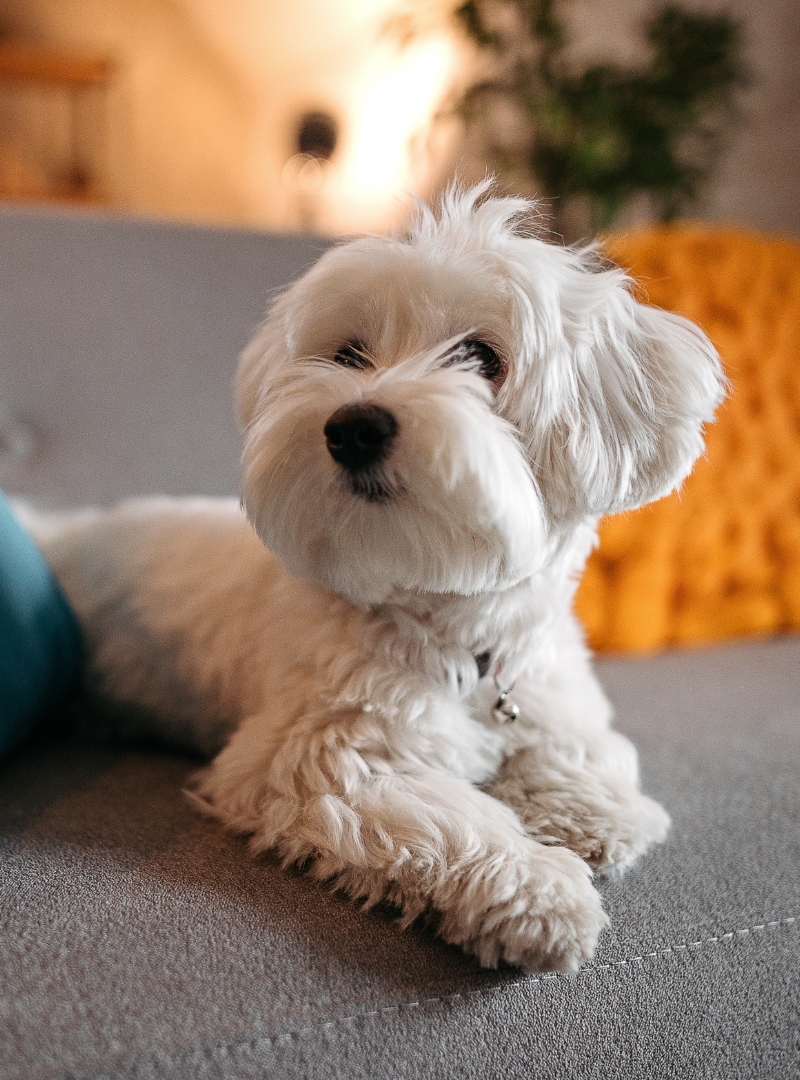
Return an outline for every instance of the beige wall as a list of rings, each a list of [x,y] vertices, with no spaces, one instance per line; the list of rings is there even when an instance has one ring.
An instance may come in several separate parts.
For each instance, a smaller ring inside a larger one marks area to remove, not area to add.
[[[455,65],[453,47],[436,35],[404,52],[380,30],[387,15],[397,9],[396,0],[1,0],[0,21],[4,27],[31,40],[103,49],[119,61],[109,104],[108,179],[117,204],[137,213],[278,228],[308,226],[331,232],[385,227],[405,215],[407,191],[426,195],[437,182],[437,162],[459,160],[457,151],[428,141],[430,118]],[[800,50],[800,3],[796,0],[730,0],[729,5],[748,20],[749,53],[758,81],[747,97],[748,126],[741,132],[703,211],[707,216],[731,218],[765,228],[800,233],[800,122],[800,79],[796,58]],[[288,187],[282,176],[297,116],[307,108],[328,108],[342,120],[342,145],[322,191],[306,196]],[[636,27],[650,0],[575,0],[574,16],[584,52],[636,55]],[[715,8],[715,0],[695,1],[695,6]]]
[[[247,212],[247,195],[238,164],[247,156],[253,104],[237,73],[228,68],[195,30],[177,6],[161,0],[26,0],[22,3],[5,3],[3,24],[17,35],[40,42],[100,49],[118,61],[108,105],[107,181],[116,202],[131,210],[204,219],[243,220]]]
[[[447,80],[450,46],[439,37],[403,53],[381,30],[393,0],[6,0],[0,6],[0,25],[12,34],[39,42],[103,50],[116,59],[117,67],[109,103],[108,182],[115,201],[125,209],[147,214],[272,227],[293,227],[303,218],[330,232],[379,227],[404,213],[402,199],[406,191],[426,191],[427,163],[414,153]],[[330,109],[341,121],[341,146],[323,195],[304,196],[287,187],[282,178],[299,113],[312,108]]]

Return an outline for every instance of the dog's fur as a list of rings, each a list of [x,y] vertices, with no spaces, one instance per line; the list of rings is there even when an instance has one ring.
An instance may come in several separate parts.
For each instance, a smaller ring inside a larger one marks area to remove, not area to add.
[[[597,517],[659,499],[681,482],[702,450],[702,430],[725,391],[718,357],[701,331],[680,317],[637,303],[625,274],[592,253],[553,246],[519,228],[531,208],[523,201],[488,197],[483,187],[448,192],[437,215],[423,208],[407,237],[361,239],[336,247],[275,303],[268,320],[240,361],[238,401],[244,433],[243,515],[234,501],[154,499],[32,523],[81,620],[89,646],[92,688],[104,699],[156,718],[161,735],[221,750],[198,782],[196,798],[231,829],[251,836],[253,851],[273,850],[370,903],[386,898],[401,908],[406,921],[432,911],[441,934],[492,966],[502,960],[530,969],[573,969],[590,956],[606,919],[590,871],[625,867],[666,834],[670,819],[638,787],[636,751],[610,727],[610,707],[595,677],[571,607],[575,582],[595,539]],[[385,459],[358,482],[329,454],[322,428],[339,406],[364,400],[393,414],[398,432]],[[463,339],[488,341],[502,358],[503,374],[490,383]],[[503,724],[492,710],[499,692],[493,674],[522,710],[516,722]],[[363,370],[335,362],[336,352],[355,340],[366,354]],[[489,673],[482,678],[475,658],[488,653]]]

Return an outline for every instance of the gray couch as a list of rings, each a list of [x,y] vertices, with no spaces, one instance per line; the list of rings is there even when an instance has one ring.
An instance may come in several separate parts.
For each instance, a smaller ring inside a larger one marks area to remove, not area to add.
[[[599,666],[624,730],[640,747],[645,788],[668,807],[675,823],[669,840],[621,880],[599,881],[612,921],[593,961],[575,976],[524,976],[513,968],[487,972],[420,926],[401,933],[388,910],[365,912],[269,859],[251,860],[242,842],[193,812],[180,790],[197,763],[165,752],[76,741],[57,730],[26,745],[0,767],[0,1077],[4,1080],[164,1078],[416,1078],[697,1078],[791,1080],[800,1068],[800,639],[789,638],[638,659],[604,660]],[[263,314],[268,292],[300,272],[321,250],[320,242],[118,220],[7,210],[0,213],[0,395],[35,431],[38,450],[28,459],[0,461],[0,484],[52,506],[101,501],[143,492],[228,493],[236,491],[238,442],[228,393],[236,355]]]

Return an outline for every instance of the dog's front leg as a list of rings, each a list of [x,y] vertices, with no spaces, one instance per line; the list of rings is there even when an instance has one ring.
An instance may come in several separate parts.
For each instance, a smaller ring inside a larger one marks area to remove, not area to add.
[[[611,728],[613,710],[595,674],[577,622],[571,616],[556,626],[557,659],[549,671],[523,674],[512,692],[522,711],[518,721],[507,730],[512,753],[485,789],[516,811],[529,835],[544,843],[565,845],[599,872],[626,868],[653,844],[664,840],[671,821],[662,807],[639,791],[638,753],[629,740]]]
[[[528,744],[508,758],[485,790],[515,810],[529,835],[543,843],[565,845],[599,872],[625,869],[653,844],[664,840],[671,822],[661,805],[640,793],[636,750],[628,740],[615,731],[564,727],[561,731],[534,729],[526,735]]]
[[[402,909],[407,923],[427,909],[437,913],[440,936],[476,955],[484,965],[495,966],[500,959],[527,969],[575,969],[593,953],[598,934],[607,921],[587,866],[569,850],[540,845],[528,836],[514,812],[464,779],[429,769],[401,770],[385,757],[379,758],[323,732],[306,741],[302,751],[292,742],[263,757],[264,766],[235,739],[213,764],[200,785],[200,794],[212,811],[237,831],[252,834],[255,850],[275,849],[289,861],[310,863],[314,876],[335,882],[355,898],[388,899]]]

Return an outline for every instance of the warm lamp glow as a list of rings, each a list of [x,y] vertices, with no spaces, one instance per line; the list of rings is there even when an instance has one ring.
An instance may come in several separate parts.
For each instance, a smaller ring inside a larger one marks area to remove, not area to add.
[[[324,182],[326,173],[330,168],[329,163],[305,153],[297,153],[288,159],[282,173],[284,185],[292,190],[304,192],[314,192],[321,188]]]
[[[424,144],[433,118],[451,80],[455,62],[455,50],[451,40],[442,36],[424,41],[399,52],[385,47],[366,68],[349,101],[345,138],[336,165],[337,176],[332,190],[331,210],[347,229],[357,221],[360,228],[380,227],[399,211],[398,201],[405,202],[409,193],[419,189],[427,163],[424,154],[414,153]]]

